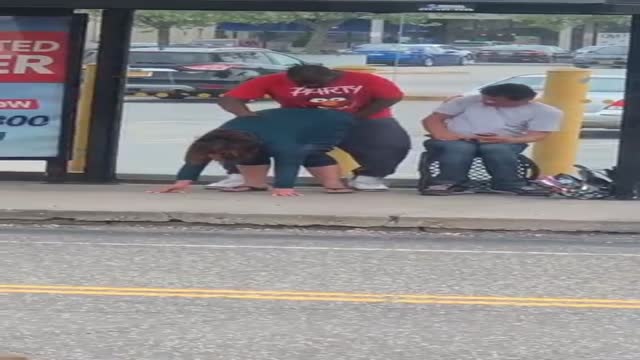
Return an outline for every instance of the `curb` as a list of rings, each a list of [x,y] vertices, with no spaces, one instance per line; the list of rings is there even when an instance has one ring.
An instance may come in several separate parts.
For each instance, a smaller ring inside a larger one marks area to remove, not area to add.
[[[631,221],[596,221],[537,219],[500,219],[478,218],[431,218],[394,215],[384,216],[361,216],[341,217],[325,215],[284,215],[205,213],[163,212],[120,212],[98,211],[20,210],[0,210],[0,223],[40,224],[44,222],[59,224],[131,224],[184,225],[270,227],[367,229],[428,231],[433,230],[498,231],[544,231],[555,232],[640,234],[640,223]]]

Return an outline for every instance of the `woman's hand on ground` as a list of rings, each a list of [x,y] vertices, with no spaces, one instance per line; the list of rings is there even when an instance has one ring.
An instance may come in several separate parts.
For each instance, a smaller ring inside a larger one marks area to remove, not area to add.
[[[294,197],[301,196],[300,192],[299,194],[295,189],[280,189],[276,188],[272,190],[272,196],[277,197]]]
[[[170,186],[156,190],[149,191],[147,192],[157,194],[166,193],[184,193],[188,191],[193,181],[189,180],[181,180],[176,182]]]

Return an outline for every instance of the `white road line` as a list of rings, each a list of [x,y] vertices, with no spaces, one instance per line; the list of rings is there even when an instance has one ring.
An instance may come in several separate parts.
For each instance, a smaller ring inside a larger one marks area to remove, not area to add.
[[[390,248],[370,248],[348,247],[314,247],[292,246],[250,245],[220,245],[204,244],[140,243],[86,242],[43,241],[18,241],[0,240],[0,244],[61,245],[96,246],[131,247],[185,248],[203,248],[215,250],[240,249],[285,250],[308,251],[334,251],[357,252],[395,252],[418,253],[470,254],[493,254],[516,255],[537,255],[560,256],[581,256],[600,257],[604,256],[613,257],[640,257],[640,254],[608,253],[591,253],[549,252],[525,251],[475,250],[452,250],[430,249]]]

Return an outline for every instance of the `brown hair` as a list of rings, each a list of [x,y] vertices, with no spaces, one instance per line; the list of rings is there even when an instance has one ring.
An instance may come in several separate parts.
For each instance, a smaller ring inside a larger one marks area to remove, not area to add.
[[[245,161],[255,157],[260,150],[261,144],[258,138],[253,134],[241,131],[221,129],[216,129],[202,136],[193,143],[186,152],[185,161],[192,164],[200,164],[205,163],[211,160],[211,155],[214,155],[223,160],[230,161]]]

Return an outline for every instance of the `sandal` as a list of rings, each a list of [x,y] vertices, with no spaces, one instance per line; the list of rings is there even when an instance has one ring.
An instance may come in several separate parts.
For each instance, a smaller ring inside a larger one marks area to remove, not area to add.
[[[353,189],[348,188],[344,187],[345,188],[325,188],[325,193],[328,194],[351,194],[355,192]]]
[[[264,192],[269,191],[269,187],[258,187],[243,185],[239,185],[241,186],[237,186],[229,188],[221,189],[222,192],[235,192],[239,193],[244,192]]]

